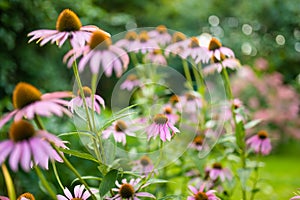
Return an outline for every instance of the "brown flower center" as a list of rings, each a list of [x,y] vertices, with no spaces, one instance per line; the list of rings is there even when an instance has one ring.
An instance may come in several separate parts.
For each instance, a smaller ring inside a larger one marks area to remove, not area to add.
[[[147,42],[149,39],[149,37],[147,31],[142,31],[139,35],[140,42],[143,43]]]
[[[31,138],[35,133],[35,131],[33,125],[29,123],[30,122],[23,120],[19,120],[21,121],[14,122],[11,126],[9,132],[9,138],[15,142],[17,142],[25,140]]]
[[[213,166],[214,169],[220,169],[221,171],[222,167],[221,163],[214,163]]]
[[[102,49],[107,49],[112,43],[111,38],[110,40],[110,35],[106,32],[102,30],[99,29],[99,30],[94,31],[90,39],[89,43],[90,49],[94,49],[95,48],[99,45],[99,48]]]
[[[127,127],[126,123],[122,120],[118,120],[115,125],[115,130],[118,132],[124,132],[127,128]]]
[[[194,37],[193,36],[190,40],[190,42],[189,47],[192,48],[196,48],[200,46],[200,44],[198,38]]]
[[[13,104],[16,109],[20,109],[36,101],[42,100],[41,99],[42,93],[36,88],[33,86],[29,84],[22,82],[21,82],[17,84],[13,92]]]
[[[167,33],[167,29],[166,26],[162,25],[160,25],[156,27],[156,30],[161,34]]]
[[[172,95],[169,100],[172,105],[173,103],[173,105],[179,102],[179,97],[176,95]]]
[[[28,193],[25,193],[21,195],[17,198],[17,200],[21,200],[22,198],[23,197],[29,200],[35,200],[35,198],[32,194],[27,192]]]
[[[214,63],[220,63],[220,62],[225,60],[226,58],[226,56],[222,53],[220,53],[220,60],[218,59],[213,55],[211,58],[211,62]]]
[[[84,200],[81,198],[73,198],[70,200]]]
[[[127,76],[127,80],[132,81],[134,81],[138,79],[136,75],[135,74],[131,74]]]
[[[128,199],[132,197],[133,197],[134,193],[135,193],[134,189],[132,185],[127,183],[124,183],[120,188],[119,192],[122,199],[124,199],[122,198]]]
[[[167,114],[172,114],[172,108],[171,107],[167,107],[164,109],[164,113]]]
[[[196,96],[195,95],[190,93],[187,93],[185,94],[187,101],[192,101],[196,99]]]
[[[62,11],[59,16],[56,23],[56,29],[61,32],[67,31],[65,32],[78,31],[82,26],[82,25],[79,18],[78,17],[74,12],[69,9],[66,9]]]
[[[83,93],[85,97],[90,97],[92,94],[92,90],[88,87],[86,86],[83,86],[82,90],[83,88]],[[80,96],[80,90],[77,91],[78,96]]]
[[[202,146],[203,144],[203,138],[202,137],[198,135],[198,136],[195,137],[193,141],[193,143],[197,146]]]
[[[154,49],[153,52],[154,55],[158,55],[163,53],[162,52],[161,49]]]
[[[222,46],[221,42],[217,39],[216,38],[212,38],[209,44],[208,50],[209,49],[211,51],[213,51],[220,48]]]
[[[148,156],[144,156],[140,158],[140,164],[145,167],[149,165],[151,162],[150,158]]]
[[[208,197],[205,192],[198,192],[198,193],[194,195],[195,200],[208,200]]]
[[[262,140],[267,138],[268,136],[268,135],[267,131],[263,130],[262,130],[257,133],[257,134],[260,139],[262,139]]]
[[[183,33],[179,32],[175,32],[172,37],[172,42],[174,43],[182,41],[186,39],[186,37]]]
[[[168,122],[168,119],[166,115],[162,114],[157,114],[156,116],[155,114],[154,121],[155,123],[160,125],[165,124]]]
[[[126,40],[132,41],[136,40],[138,36],[136,32],[132,31],[130,31],[126,33],[125,39],[128,39]]]

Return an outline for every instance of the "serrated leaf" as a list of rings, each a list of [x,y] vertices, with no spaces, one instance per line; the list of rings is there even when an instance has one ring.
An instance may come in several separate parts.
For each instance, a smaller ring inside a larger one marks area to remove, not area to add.
[[[80,158],[87,160],[93,161],[94,162],[99,163],[97,159],[96,159],[91,155],[87,153],[77,151],[73,150],[60,148],[59,150],[64,153]]]
[[[99,192],[101,197],[103,197],[109,190],[115,186],[115,182],[117,179],[118,174],[118,170],[114,169],[110,171],[109,171],[103,178],[99,188]]]

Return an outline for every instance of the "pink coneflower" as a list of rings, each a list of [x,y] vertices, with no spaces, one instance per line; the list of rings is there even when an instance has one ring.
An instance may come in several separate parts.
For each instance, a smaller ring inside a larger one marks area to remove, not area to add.
[[[146,131],[148,135],[148,140],[150,140],[153,136],[154,140],[158,135],[160,135],[160,139],[164,142],[167,140],[170,141],[173,135],[180,132],[169,120],[167,116],[163,114],[156,114],[154,118],[152,124],[146,128]],[[171,128],[171,134],[170,132],[169,128],[170,130]]]
[[[172,44],[166,47],[165,52],[166,57],[167,55],[168,57],[171,52],[173,55],[177,55],[180,54],[187,46],[188,48],[189,40],[186,40],[186,36],[183,33],[179,32],[175,32],[172,36]]]
[[[214,163],[211,168],[206,168],[206,172],[208,173],[210,178],[213,180],[217,180],[219,177],[222,182],[226,181],[225,180],[225,179],[230,180],[232,179],[232,175],[230,171],[228,170],[230,169],[225,168],[224,169],[222,165],[220,164],[222,163]]]
[[[196,92],[194,92],[190,91],[192,92],[187,92],[184,96],[180,97],[180,101],[177,106],[181,110],[186,113],[190,113],[194,114],[198,112],[202,107],[202,99],[198,93]]]
[[[142,175],[148,176],[151,172],[153,172],[157,173],[157,170],[154,169],[154,166],[151,160],[148,156],[142,156],[140,159],[133,162],[134,165],[132,169],[133,172],[137,172],[141,174]]]
[[[289,199],[292,200],[299,200],[300,199],[300,195],[296,195],[298,196],[295,196]]]
[[[166,26],[162,25],[160,25],[155,28],[157,29],[148,32],[150,38],[151,38],[155,39],[158,43],[159,44],[163,46],[164,46],[170,43],[172,39],[172,36],[169,34],[167,29]]]
[[[35,200],[35,198],[31,193],[27,192],[25,193],[24,193],[17,198],[17,200]],[[1,197],[0,199],[1,200]]]
[[[131,47],[133,48],[131,50],[137,53],[138,52],[142,52],[140,53],[144,54],[148,52],[152,52],[154,49],[158,49],[160,48],[156,41],[153,39],[149,38],[147,31],[142,31],[139,35],[138,41],[137,39]]]
[[[101,30],[96,30],[98,31],[94,31],[90,39],[89,44],[81,48],[75,49],[70,50],[64,57],[63,61],[67,63],[68,67],[71,67],[73,63],[78,57],[83,56],[79,62],[78,66],[79,72],[82,72],[85,68],[88,63],[93,74],[98,74],[100,66],[102,67],[104,72],[107,77],[111,77],[113,69],[115,72],[117,77],[120,77],[122,75],[123,71],[127,69],[129,62],[129,58],[126,52],[122,49],[112,44],[110,37],[110,35],[105,32]]]
[[[131,179],[128,184],[127,179],[123,179],[121,184],[116,181],[115,183],[118,188],[113,188],[112,191],[117,192],[118,192],[115,196],[111,197],[107,197],[106,200],[124,200],[122,199],[131,200],[140,200],[139,196],[140,197],[147,197],[155,199],[155,196],[147,192],[139,192],[138,190],[143,188],[147,186],[149,184],[146,184],[140,187],[139,186],[140,179]]]
[[[0,200],[11,200],[9,198],[4,196],[0,196]]]
[[[135,74],[132,74],[128,75],[126,79],[120,86],[121,89],[123,90],[127,89],[126,90],[130,91],[135,87],[139,87],[143,84],[141,82]]]
[[[190,146],[190,148],[197,149],[195,150],[201,151],[203,148],[204,138],[200,135],[196,135],[193,140]]]
[[[58,116],[62,116],[64,114],[71,115],[67,108],[63,107],[68,105],[68,101],[60,99],[72,96],[71,92],[65,92],[67,91],[42,94],[37,88],[27,83],[21,82],[18,83],[13,92],[13,103],[15,110],[5,115],[0,121],[0,128],[14,116],[14,120],[16,121],[20,120],[24,117],[28,119],[33,119],[35,115],[44,116],[50,116],[53,114]]]
[[[83,185],[76,185],[74,188],[74,196],[73,196],[68,188],[65,188],[64,191],[64,195],[66,196],[61,195],[57,195],[57,199],[60,200],[87,200],[91,195],[89,191],[83,191],[85,190],[85,186]],[[97,193],[99,191],[95,189],[90,189],[93,194]]]
[[[99,115],[101,111],[101,105],[104,109],[105,108],[105,104],[103,98],[96,94],[94,96],[94,108],[92,108],[93,103],[92,100],[92,91],[89,87],[85,86],[83,88],[83,92],[85,97],[86,103],[89,108],[95,110]],[[83,105],[83,100],[80,95],[80,91],[78,89],[78,95],[69,102],[69,107],[72,113],[74,113],[74,107],[82,107]]]
[[[233,70],[238,68],[242,66],[241,65],[238,59],[234,58],[226,58],[222,53],[221,56],[221,60],[218,60],[214,57],[212,57],[211,62],[211,64],[207,66],[203,69],[203,74],[206,75],[215,73],[216,71],[220,73],[221,72],[223,68],[229,68]]]
[[[226,47],[223,47],[221,43],[218,39],[214,38],[212,38],[210,42],[208,47],[209,53],[209,57],[212,58],[217,59],[215,60],[221,61],[225,59],[223,58],[233,58],[235,57],[233,51],[230,49]]]
[[[205,192],[204,190],[205,188],[205,184],[202,184],[199,189],[198,191],[195,187],[194,187],[190,185],[191,186],[188,186],[190,190],[193,194],[192,196],[188,196],[187,199],[188,200],[219,200],[219,198],[213,193],[217,192],[214,190],[210,190]]]
[[[192,59],[195,64],[197,64],[201,62],[206,63],[209,61],[209,57],[208,50],[204,47],[200,46],[200,45],[199,41],[197,37],[193,37],[189,39],[189,43],[188,47],[184,48],[184,49],[180,54],[180,55],[183,59],[187,59],[189,57]]]
[[[167,117],[170,123],[175,124],[177,121],[178,123],[179,117],[179,116],[173,112],[173,111],[172,107],[167,105],[167,106],[164,107],[163,112]]]
[[[125,36],[125,38],[120,40],[115,43],[115,45],[128,51],[131,52],[135,43],[135,42],[138,38],[138,34],[134,31],[128,31]]]
[[[270,139],[268,138],[268,134],[265,130],[261,130],[255,135],[249,138],[246,142],[246,144],[250,146],[250,148],[254,150],[257,154],[261,153],[263,155],[268,155],[271,151],[272,148]]]
[[[145,57],[146,62],[147,62],[157,65],[165,66],[167,65],[167,61],[165,57],[162,54],[161,50],[159,49],[154,49],[152,52],[148,53]]]
[[[56,25],[56,30],[49,30],[45,29],[33,31],[28,34],[29,37],[33,36],[28,42],[35,40],[42,46],[49,42],[54,43],[55,41],[60,48],[63,45],[67,39],[70,39],[71,44],[73,48],[83,47],[89,40],[92,33],[93,32],[99,29],[98,27],[91,25],[86,26],[82,26],[82,25],[77,15],[72,11],[68,9],[64,9],[60,14],[57,20]]]
[[[136,135],[132,132],[131,131],[126,122],[122,120],[117,120],[107,129],[102,132],[103,136],[104,139],[108,139],[112,134],[116,142],[121,142],[124,146],[126,143],[126,135],[133,136],[135,136]]]
[[[64,144],[60,139],[44,130],[34,130],[33,125],[28,122],[29,121],[21,120],[13,123],[10,128],[9,133],[9,139],[5,140],[0,143],[0,163],[3,163],[10,154],[9,165],[13,171],[18,171],[18,164],[20,163],[24,171],[29,171],[32,163],[30,162],[32,161],[43,168],[48,169],[48,163],[49,159],[54,160],[61,162],[60,156],[56,152],[51,146],[49,142],[53,142],[56,146],[66,148]]]

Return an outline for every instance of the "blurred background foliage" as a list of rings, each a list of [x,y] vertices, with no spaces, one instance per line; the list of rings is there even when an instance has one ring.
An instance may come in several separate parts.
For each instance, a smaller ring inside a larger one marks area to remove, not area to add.
[[[78,1],[61,0],[57,1],[43,0],[0,0],[0,56],[1,60],[0,73],[0,114],[12,110],[11,97],[15,85],[20,81],[28,82],[36,86],[44,92],[59,90],[71,90],[73,85],[73,73],[62,62],[63,55],[68,51],[69,47],[65,45],[60,49],[54,45],[48,44],[44,47],[40,47],[34,43],[28,44],[28,33],[37,29],[55,29],[56,20],[62,9],[69,8],[77,13],[83,25],[93,24],[109,32],[113,35],[137,27],[155,27],[161,24],[165,25],[170,29],[182,32],[190,36],[197,35],[206,32],[220,39],[225,46],[232,48],[243,64],[253,66],[258,58],[264,58],[268,61],[269,67],[264,73],[271,73],[277,71],[283,74],[283,82],[294,86],[300,92],[300,78],[299,74],[300,54],[300,13],[299,0],[284,1],[280,0],[257,0],[249,1],[243,0],[239,1],[233,0],[153,0],[149,1],[133,0],[86,0]],[[28,174],[20,172],[12,177],[16,181],[17,191],[30,191],[37,194],[39,189],[34,172]],[[65,172],[63,165],[58,165],[59,170],[64,178],[64,183],[70,183],[74,178],[69,172]],[[72,157],[70,161],[79,164],[78,169],[83,173],[93,167],[92,165],[83,165]],[[5,190],[5,185],[0,174],[0,187],[1,195]],[[63,131],[71,130],[73,124],[64,124]],[[78,148],[80,144],[76,137],[70,143]],[[57,121],[51,122],[50,131],[56,128]],[[291,180],[296,176],[296,172],[290,176]],[[62,132],[59,125],[60,131],[54,130],[52,132]],[[54,177],[48,181],[55,182]],[[295,186],[291,190],[295,190],[299,185]],[[291,194],[286,194],[286,199]],[[1,139],[6,136],[0,135]],[[286,177],[287,173],[281,176]]]

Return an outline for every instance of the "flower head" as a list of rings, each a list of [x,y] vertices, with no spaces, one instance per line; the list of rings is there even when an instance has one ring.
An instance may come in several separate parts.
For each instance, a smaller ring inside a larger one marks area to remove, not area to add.
[[[179,32],[175,32],[172,36],[172,44],[166,47],[165,51],[165,55],[167,56],[171,53],[175,55],[182,53],[182,52],[188,45],[189,41],[185,39],[187,38],[186,37],[183,33]]]
[[[81,56],[84,56],[80,60],[78,66],[79,72],[82,72],[85,68],[87,64],[89,64],[91,72],[96,75],[99,71],[99,69],[101,66],[106,76],[111,77],[113,69],[116,73],[116,76],[119,77],[122,75],[123,71],[127,69],[129,62],[129,58],[126,52],[122,49],[112,44],[110,36],[106,31],[98,30],[93,32],[90,39],[89,44],[81,48],[75,49],[70,50],[64,57],[63,61],[67,63],[68,67],[71,67],[74,61]]]
[[[145,56],[145,60],[150,63],[152,63],[156,65],[166,66],[167,64],[166,58],[163,55],[161,51],[161,49],[154,49],[153,51],[149,53]]]
[[[163,112],[167,117],[170,122],[170,123],[175,124],[177,121],[178,123],[179,117],[175,112],[174,112],[172,107],[168,105],[166,105],[163,110]]]
[[[65,196],[61,195],[57,195],[57,199],[60,200],[87,200],[91,195],[89,191],[88,190],[84,191],[85,190],[85,186],[83,185],[76,185],[74,188],[74,194],[73,196],[68,188],[63,189],[65,190],[64,191]],[[93,194],[97,193],[99,191],[95,189],[90,189]]]
[[[145,155],[140,158],[140,159],[133,162],[134,166],[133,165],[132,171],[137,172],[138,172],[142,175],[149,176],[147,175],[151,173],[152,172],[157,172],[154,168],[154,166],[151,159],[147,156]]]
[[[115,43],[115,45],[124,49],[130,52],[131,52],[135,43],[138,38],[138,34],[134,31],[128,31],[125,36],[125,38],[120,40]]]
[[[250,148],[254,150],[257,154],[261,153],[263,155],[268,155],[271,151],[272,148],[270,139],[268,138],[268,134],[265,130],[261,130],[255,135],[249,138],[246,142],[246,144],[250,146]]]
[[[68,101],[60,99],[67,97],[71,97],[71,92],[58,92],[43,94],[35,87],[27,83],[21,82],[16,85],[16,86],[13,92],[13,103],[15,110],[5,115],[0,121],[0,128],[14,116],[14,120],[16,121],[20,120],[24,117],[28,119],[33,119],[35,115],[44,116],[50,116],[53,114],[59,116],[66,114],[70,116],[72,114],[64,107],[68,105]]]
[[[203,149],[204,139],[201,135],[196,135],[193,140],[190,146],[190,147],[199,151],[201,151]]]
[[[88,42],[92,32],[98,30],[99,28],[95,26],[90,25],[86,26],[82,26],[79,18],[74,12],[69,9],[65,9],[59,14],[56,24],[56,30],[47,30],[45,29],[33,31],[28,34],[29,37],[33,37],[28,41],[31,42],[35,40],[42,46],[49,42],[54,43],[55,41],[60,48],[63,45],[67,39],[69,39],[73,48],[83,47],[87,41]]]
[[[214,56],[211,57],[211,64],[205,67],[203,70],[204,75],[212,74],[212,73],[216,72],[216,71],[220,73],[221,72],[223,68],[229,68],[233,70],[239,68],[241,65],[239,60],[235,58],[226,58],[222,53],[221,56],[220,60],[216,59],[216,57]]]
[[[17,200],[35,200],[35,198],[31,193],[25,192],[27,193],[24,193],[17,198]]]
[[[87,106],[95,111],[99,114],[100,114],[101,109],[101,105],[104,109],[105,108],[105,104],[103,98],[100,96],[96,94],[94,94],[94,98],[93,100],[92,97],[92,91],[89,87],[85,86],[83,87],[83,91],[85,99]],[[72,113],[74,112],[74,107],[82,107],[83,105],[83,100],[80,95],[80,91],[78,89],[78,95],[69,102],[69,107]],[[94,108],[91,107],[94,106]],[[93,102],[94,99],[94,103]]]
[[[169,121],[168,117],[164,114],[157,114],[153,119],[153,123],[145,129],[148,135],[148,140],[150,140],[153,136],[154,140],[158,135],[160,135],[160,139],[164,142],[167,140],[170,141],[172,136],[176,133],[177,133],[181,132]],[[171,134],[170,132],[171,129]]]
[[[138,40],[136,40],[132,46],[131,51],[138,52],[142,52],[140,53],[144,54],[148,52],[152,52],[154,49],[158,49],[160,48],[156,41],[155,40],[150,38],[147,31],[142,31],[139,35]]]
[[[190,91],[191,92],[186,92],[185,95],[180,97],[180,101],[177,105],[178,109],[182,110],[183,112],[188,113],[194,114],[198,112],[202,107],[202,99],[198,93]]]
[[[214,38],[212,38],[209,44],[208,51],[209,49],[209,57],[210,57],[217,60],[217,61],[221,61],[224,60],[225,56],[227,58],[233,58],[235,57],[233,51],[230,49],[226,47],[223,47],[221,43],[218,39]]]
[[[163,46],[164,46],[169,43],[171,42],[172,38],[173,37],[169,34],[167,29],[166,26],[162,25],[158,25],[160,26],[157,26],[155,30],[149,31],[149,33],[148,33],[150,37],[151,38],[155,39],[158,43],[159,44]]]
[[[139,188],[143,188],[147,186],[147,184],[144,185],[140,187],[138,187],[140,180],[141,179],[131,179],[128,183],[126,179],[123,179],[121,184],[117,180],[115,183],[118,188],[114,188],[111,190],[118,193],[114,196],[105,198],[108,200],[120,200],[124,199],[129,200],[137,200],[141,199],[138,197],[145,197],[154,198],[155,200],[155,196],[147,192],[138,192]]]
[[[104,138],[106,139],[110,137],[110,135],[114,135],[113,136],[116,142],[122,142],[123,145],[127,144],[126,143],[126,135],[133,136],[135,136],[136,135],[132,132],[131,132],[130,128],[126,122],[122,120],[117,120],[107,129],[102,132]]]
[[[222,182],[226,181],[225,180],[225,179],[230,180],[232,179],[232,175],[230,171],[228,170],[230,169],[225,168],[224,169],[222,165],[220,164],[222,163],[214,163],[211,168],[206,168],[206,172],[208,173],[210,178],[213,180],[217,180],[219,177]]]
[[[188,186],[191,192],[193,193],[192,196],[188,196],[187,199],[188,200],[219,200],[219,198],[213,193],[217,192],[214,190],[204,191],[205,187],[205,184],[202,184],[199,189],[198,191],[195,187],[191,186]]]
[[[60,139],[55,136],[44,130],[35,130],[32,124],[25,120],[21,120],[13,123],[10,128],[9,133],[9,139],[0,142],[0,163],[4,162],[8,156],[10,156],[9,163],[10,166],[13,171],[18,171],[18,164],[20,163],[24,171],[29,171],[33,160],[33,163],[42,167],[43,168],[48,169],[48,163],[49,159],[58,161],[62,162],[59,155],[57,154],[55,150],[51,147],[50,142],[54,144],[59,147],[66,148],[64,144]]]
[[[128,75],[125,81],[121,84],[120,88],[123,90],[128,89],[126,90],[130,91],[135,87],[141,86],[142,84],[141,82],[135,74],[132,74]]]
[[[180,54],[180,55],[183,59],[187,59],[189,57],[192,59],[195,64],[197,64],[201,62],[206,63],[209,61],[209,57],[208,50],[200,45],[199,41],[197,37],[193,37],[189,39],[189,45],[186,47],[184,49]]]

